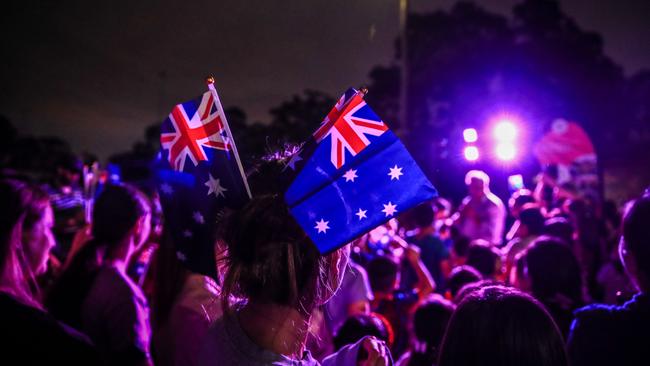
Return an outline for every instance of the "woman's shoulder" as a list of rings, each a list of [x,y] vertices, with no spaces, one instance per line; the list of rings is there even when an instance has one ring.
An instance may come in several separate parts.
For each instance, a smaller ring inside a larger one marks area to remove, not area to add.
[[[4,344],[10,352],[19,355],[23,359],[37,356],[29,353],[23,354],[23,350],[29,351],[35,349],[42,355],[61,356],[65,353],[71,357],[65,362],[73,362],[75,357],[84,358],[88,360],[95,359],[97,355],[92,344],[85,335],[70,327],[58,321],[48,313],[40,309],[30,306],[19,301],[9,294],[0,291],[0,321],[3,325],[3,329],[9,342]],[[50,362],[55,361],[51,358]]]

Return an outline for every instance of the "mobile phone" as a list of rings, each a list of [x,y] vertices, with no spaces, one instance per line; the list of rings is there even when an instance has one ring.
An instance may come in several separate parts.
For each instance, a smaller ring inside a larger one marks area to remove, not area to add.
[[[516,174],[514,175],[510,175],[508,178],[508,182],[509,190],[512,191],[516,191],[524,188],[523,176],[520,174]]]

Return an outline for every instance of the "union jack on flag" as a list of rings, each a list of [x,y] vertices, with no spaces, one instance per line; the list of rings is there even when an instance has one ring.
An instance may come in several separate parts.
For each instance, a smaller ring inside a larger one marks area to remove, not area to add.
[[[331,149],[330,158],[332,163],[338,169],[344,165],[346,152],[354,156],[367,147],[370,143],[366,135],[379,136],[389,129],[384,122],[375,114],[363,113],[366,103],[363,98],[363,94],[350,89],[342,96],[325,118],[321,125],[313,135],[316,141],[319,142],[329,136],[331,137]]]
[[[176,251],[177,258],[191,271],[216,278],[216,267],[214,249],[214,242],[217,217],[225,207],[237,209],[247,202],[250,195],[243,169],[237,155],[237,150],[216,90],[213,84],[209,83],[207,92],[196,98],[174,106],[170,114],[161,124],[161,149],[159,157],[155,162],[157,186],[159,190],[161,203],[165,218],[165,226]]]
[[[215,101],[212,93],[208,91],[199,99],[176,105],[165,122],[172,126],[174,132],[162,133],[160,140],[163,149],[168,151],[167,159],[176,171],[184,171],[187,158],[197,167],[198,162],[208,160],[206,148],[225,150],[230,150],[230,144],[227,138],[223,135],[224,127],[220,112],[221,106]]]
[[[362,99],[365,94],[350,88],[339,100],[310,140],[304,144],[302,150],[292,156],[285,169],[287,176],[291,180],[284,197],[293,216],[321,252],[325,254],[337,249],[370,230],[416,205],[435,196],[437,192],[399,139]]]

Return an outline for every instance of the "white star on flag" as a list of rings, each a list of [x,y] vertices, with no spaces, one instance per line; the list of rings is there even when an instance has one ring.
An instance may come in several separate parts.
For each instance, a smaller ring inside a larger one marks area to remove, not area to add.
[[[205,186],[207,186],[209,190],[208,191],[207,195],[214,193],[216,197],[220,196],[225,197],[225,196],[224,192],[228,190],[220,185],[220,181],[219,179],[215,179],[210,173],[209,175],[209,180],[205,182]]]
[[[351,170],[346,171],[346,173],[342,176],[344,177],[346,182],[352,181],[353,183],[354,181],[354,179],[358,177],[356,174],[357,170],[349,169]]]
[[[160,188],[163,193],[168,195],[173,193],[173,189],[172,186],[167,183],[162,183],[164,184],[161,184]]]
[[[388,174],[391,178],[391,180],[397,179],[398,180],[401,175],[403,175],[401,167],[397,167],[397,165],[396,165],[392,168],[390,168],[390,172]]]
[[[199,224],[204,224],[205,222],[204,218],[200,212],[199,211],[195,211],[193,215],[193,219]]]
[[[183,236],[187,238],[191,238],[193,235],[191,231],[190,230],[186,230],[183,232]]]
[[[331,228],[328,226],[329,222],[330,221],[323,221],[325,220],[321,218],[321,220],[316,222],[316,226],[313,228],[317,229],[319,234],[322,233],[326,233],[327,230]]]
[[[366,214],[367,212],[367,210],[362,210],[360,207],[359,210],[355,215],[357,215],[359,219],[360,220],[364,218],[367,218]]]
[[[287,169],[288,168],[290,168],[295,171],[295,166],[297,162],[303,160],[300,156],[300,153],[295,153],[297,154],[292,155],[290,159],[284,168],[283,171]]]
[[[178,259],[179,260],[183,262],[185,262],[187,259],[185,255],[185,254],[180,251],[178,251],[177,250],[176,255]]]
[[[382,211],[383,212],[384,212],[386,217],[391,216],[393,216],[396,211],[397,213],[396,206],[397,205],[391,204],[393,203],[389,201],[388,204],[383,204],[384,208]]]

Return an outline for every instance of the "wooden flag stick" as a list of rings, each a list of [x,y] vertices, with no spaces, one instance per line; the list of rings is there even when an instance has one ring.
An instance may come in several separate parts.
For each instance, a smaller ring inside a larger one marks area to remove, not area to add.
[[[223,107],[220,101],[218,94],[214,85],[214,77],[210,76],[206,78],[206,82],[210,91],[219,107],[219,113],[221,117],[224,124],[225,129],[229,139],[232,146],[236,161],[249,198],[251,200],[252,196],[242,164],[240,160],[236,145],[224,112]]]

